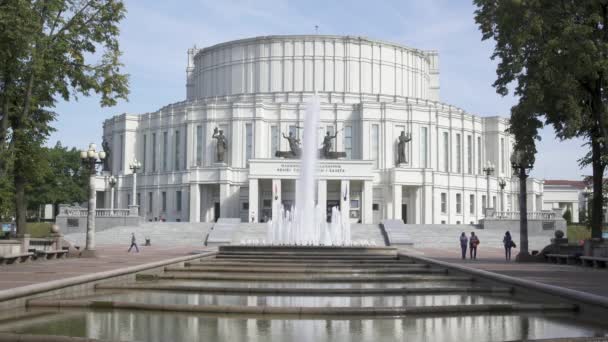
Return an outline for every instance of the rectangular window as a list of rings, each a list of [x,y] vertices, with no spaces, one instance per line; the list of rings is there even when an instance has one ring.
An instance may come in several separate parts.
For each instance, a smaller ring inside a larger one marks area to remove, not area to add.
[[[141,194],[139,193],[137,193],[136,198],[136,204],[137,206],[141,206]]]
[[[461,134],[456,134],[456,164],[457,162],[456,168],[456,172],[461,174],[462,170],[462,155],[461,157],[462,152],[461,139]]]
[[[482,195],[482,212],[485,213],[486,209],[487,202],[486,195]]]
[[[467,173],[472,175],[473,171],[473,164],[472,158],[473,160],[473,154],[472,137],[471,135],[467,135]]]
[[[142,172],[144,172],[146,171],[147,153],[147,137],[144,133],[143,138],[143,146],[142,165]]]
[[[298,136],[298,132],[296,127],[298,126],[295,125],[290,125],[289,128],[289,133],[293,134],[294,137],[297,137]]]
[[[201,125],[197,125],[196,130],[196,165],[198,166],[202,166],[203,154],[203,132],[202,127]]]
[[[162,153],[162,171],[164,172],[168,171],[167,164],[168,144],[168,132],[164,131],[166,132],[163,132]]]
[[[499,164],[500,162],[500,167],[501,173],[505,174],[505,143],[504,138],[501,138],[500,141],[500,159]]]
[[[152,192],[148,192],[148,213],[152,213],[153,209],[153,199]]]
[[[166,192],[163,191],[161,194],[161,204],[162,212],[166,212],[166,208],[167,200]]]
[[[274,125],[272,126],[271,127],[271,158],[272,158],[276,157],[276,153],[279,149],[279,142],[280,140],[278,126]]]
[[[421,147],[421,160],[420,158],[422,168],[427,168],[428,166],[427,162],[428,154],[428,128],[426,127],[421,127],[420,145]]]
[[[253,147],[253,128],[252,124],[246,124],[245,128],[246,134],[246,141],[245,158],[247,165],[252,157]]]
[[[477,174],[481,175],[482,173],[482,154],[481,137],[477,137]]]
[[[496,211],[497,208],[496,203],[497,205],[497,200],[496,196],[493,196],[492,199],[492,205],[493,203],[492,209],[493,207]]]
[[[469,210],[470,214],[475,214],[475,197],[472,193],[470,196]]]
[[[441,193],[441,213],[447,213],[447,194],[445,193]]]
[[[156,172],[157,170],[157,144],[156,133],[153,133],[152,136],[152,172]]]
[[[462,212],[462,198],[461,194],[456,194],[456,212],[457,214],[461,214]]]
[[[175,132],[175,151],[174,166],[174,170],[177,171],[180,169],[180,132],[181,131],[177,130]]]
[[[443,132],[443,165],[443,171],[445,172],[449,172],[449,139],[448,132]]]
[[[124,170],[124,135],[120,135],[119,154],[118,153],[119,159],[119,169],[120,171]]]
[[[132,204],[131,201],[131,195],[129,194],[127,194],[127,206],[130,206]]]
[[[513,210],[512,203],[512,197],[508,195],[507,194],[507,199],[508,201],[506,210],[508,211],[512,211]]]
[[[182,209],[182,192],[180,191],[176,191],[176,211],[180,212]]]
[[[344,127],[344,147],[347,159],[352,159],[352,126],[348,125]]]
[[[371,137],[371,157],[374,163],[374,168],[377,169],[379,168],[379,125],[375,124],[372,124]]]

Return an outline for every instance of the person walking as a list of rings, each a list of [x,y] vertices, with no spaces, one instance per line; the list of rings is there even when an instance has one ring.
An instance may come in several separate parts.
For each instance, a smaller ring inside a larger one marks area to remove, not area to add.
[[[465,233],[463,231],[460,237],[460,244],[462,256],[463,261],[465,258],[466,260],[466,253],[467,249],[468,239]]]
[[[131,244],[128,250],[128,254],[130,252],[133,247],[135,247],[137,253],[139,253],[139,249],[136,242],[136,238],[134,234],[135,233],[132,233],[131,240]]]
[[[511,249],[515,247],[517,247],[516,246],[512,239],[511,235],[509,231],[506,231],[505,235],[503,239],[503,242],[505,250],[505,257],[506,261],[510,261],[511,259]]]
[[[470,255],[470,259],[476,259],[477,247],[479,245],[480,241],[478,237],[476,236],[474,232],[471,232],[471,235],[469,239],[469,245]]]

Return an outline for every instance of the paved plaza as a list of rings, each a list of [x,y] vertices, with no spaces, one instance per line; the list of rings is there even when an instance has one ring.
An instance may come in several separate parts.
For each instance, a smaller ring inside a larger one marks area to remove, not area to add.
[[[0,266],[0,291],[18,287],[58,280],[62,280],[78,276],[108,271],[140,265],[187,255],[195,250],[189,246],[164,246],[160,245],[145,247],[140,245],[140,253],[126,253],[130,242],[126,240],[123,244],[107,245],[99,245],[97,249],[98,258],[86,258],[70,257],[66,259],[37,261],[20,264]]]

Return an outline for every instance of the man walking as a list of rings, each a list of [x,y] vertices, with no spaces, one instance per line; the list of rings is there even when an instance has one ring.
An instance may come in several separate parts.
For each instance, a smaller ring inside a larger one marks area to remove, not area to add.
[[[460,237],[460,243],[462,258],[463,260],[466,259],[466,253],[467,249],[468,239],[465,233],[463,231]]]
[[[136,239],[134,233],[132,233],[131,242],[131,244],[128,250],[128,254],[130,252],[133,247],[135,247],[137,254],[139,251],[136,241]]]
[[[469,239],[470,259],[476,259],[477,246],[478,246],[480,242],[478,237],[476,236],[474,232],[471,232],[471,235]]]

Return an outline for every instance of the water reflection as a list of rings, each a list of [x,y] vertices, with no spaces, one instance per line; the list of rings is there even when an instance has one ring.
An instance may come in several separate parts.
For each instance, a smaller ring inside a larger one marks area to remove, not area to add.
[[[135,312],[88,312],[76,317],[69,315],[51,322],[19,327],[15,332],[45,333],[112,340],[163,341],[313,341],[318,342],[333,341],[392,341],[396,340],[419,341],[497,341],[527,339],[552,338],[563,336],[577,337],[586,336],[604,336],[608,333],[605,328],[583,325],[571,316],[506,315],[498,316],[465,316],[432,318],[418,317],[407,317],[395,319],[286,320],[276,319],[214,317],[178,314]]]
[[[458,294],[428,295],[382,296],[270,296],[226,295],[145,291],[140,291],[101,296],[91,299],[96,300],[106,300],[158,304],[223,305],[258,306],[287,307],[388,307],[411,306],[437,306],[467,304],[498,304],[515,303],[511,296],[487,295],[462,295]]]

